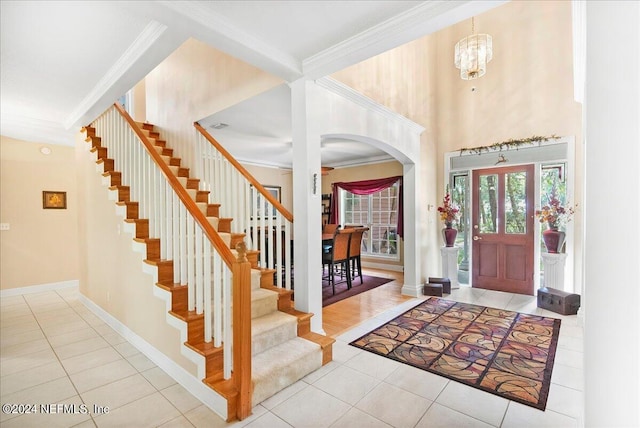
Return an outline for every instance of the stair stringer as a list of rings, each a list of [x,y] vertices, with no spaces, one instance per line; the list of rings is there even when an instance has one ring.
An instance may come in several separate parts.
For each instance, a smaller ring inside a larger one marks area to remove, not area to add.
[[[145,355],[153,361],[160,360],[164,361],[163,369],[171,374],[173,378],[212,410],[224,418],[228,418],[227,411],[228,401],[213,389],[204,384],[202,380],[206,377],[205,358],[199,353],[185,345],[188,336],[187,323],[171,314],[172,297],[170,292],[158,286],[158,267],[150,265],[144,261],[145,257],[146,245],[135,240],[136,234],[136,224],[127,221],[127,207],[115,204],[114,215],[121,219],[117,232],[125,234],[130,238],[132,254],[141,254],[141,272],[151,276],[150,281],[153,285],[152,294],[164,303],[164,317],[167,325],[176,329],[180,337],[179,353],[193,363],[196,369],[196,375],[192,374],[165,354]],[[118,202],[118,190],[110,190],[110,178],[104,176],[105,170],[103,164],[93,159],[96,163],[95,172],[100,175],[100,183],[105,190],[105,200]],[[168,367],[167,364],[173,364],[173,367]]]

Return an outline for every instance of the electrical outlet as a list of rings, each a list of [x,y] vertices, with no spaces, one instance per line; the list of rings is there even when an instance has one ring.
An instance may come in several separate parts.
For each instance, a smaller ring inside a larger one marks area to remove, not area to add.
[[[10,230],[10,224],[8,223],[0,223],[0,231],[5,231]]]

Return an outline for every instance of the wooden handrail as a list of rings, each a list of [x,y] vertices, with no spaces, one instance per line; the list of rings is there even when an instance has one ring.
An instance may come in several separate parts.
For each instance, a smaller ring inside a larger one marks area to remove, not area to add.
[[[198,122],[194,122],[194,127],[228,160],[263,196],[267,200],[282,214],[284,218],[293,223],[293,215],[246,170],[237,160],[220,145]]]
[[[202,229],[204,233],[216,249],[229,269],[232,269],[235,258],[229,247],[222,239],[190,196],[186,190],[180,183],[151,143],[148,138],[121,105],[115,103],[113,104],[134,131],[143,144],[149,155],[160,169],[174,191],[180,199],[194,219]]]

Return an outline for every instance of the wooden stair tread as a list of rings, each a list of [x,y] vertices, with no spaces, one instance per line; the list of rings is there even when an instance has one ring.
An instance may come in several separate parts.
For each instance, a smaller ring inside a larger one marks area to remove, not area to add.
[[[313,317],[313,313],[308,313],[299,311],[293,308],[289,308],[280,311],[285,313],[296,317],[300,320],[309,320]]]
[[[189,342],[185,342],[185,345],[195,351],[204,356],[209,356],[223,352],[223,347],[216,347],[211,343],[202,342],[198,344],[190,344]]]
[[[182,310],[183,311],[180,310],[176,311],[169,311],[170,314],[184,321],[189,321],[204,318],[204,314],[198,314],[194,311]]]
[[[173,260],[161,259],[156,260],[144,259],[143,262],[150,265],[154,266],[158,266],[164,264],[164,265],[169,264],[173,265]]]
[[[309,332],[301,336],[300,337],[318,344],[323,348],[324,348],[336,342],[336,339],[328,336],[313,332]]]
[[[221,376],[217,375],[203,379],[203,382],[214,389],[214,390],[222,395],[228,400],[233,399],[238,396],[238,391],[232,379],[225,380]]]
[[[279,294],[286,294],[290,295],[293,294],[293,290],[289,290],[275,286],[276,285],[266,285],[261,287],[278,293]],[[269,268],[259,268],[258,270],[262,273],[269,273],[269,274],[277,272],[277,270]]]
[[[159,259],[159,251],[160,239],[149,237],[148,219],[137,219],[138,211],[139,201],[120,200],[115,205],[128,207],[125,223],[136,225],[134,241],[147,244],[147,257],[142,261],[146,264],[158,268],[157,286],[171,294],[171,308],[168,313],[187,324],[187,340],[182,344],[205,357],[206,373],[203,382],[228,400],[229,419],[235,419],[235,407],[240,393],[232,379],[224,380],[219,363],[224,347],[214,347],[212,343],[204,343],[202,332],[204,315],[187,310],[187,295],[188,286],[174,283],[173,272],[173,260]],[[331,360],[331,347],[336,339],[316,333],[310,332],[310,321],[314,314],[299,311],[293,308],[291,298],[293,291],[271,285],[260,284],[260,289],[278,293],[278,313],[293,316],[297,321],[297,337],[290,339],[296,348],[308,349],[314,346],[324,349],[323,364]],[[166,141],[160,139],[160,133],[154,130],[154,125],[146,123],[137,123],[155,146],[159,148],[160,155],[169,158],[165,161],[172,166],[172,171],[176,176],[186,178],[181,183],[186,189],[195,190],[195,198],[198,203],[207,203],[198,207],[210,218],[209,212],[218,211],[221,203],[208,203],[210,190],[199,190],[201,179],[189,177],[190,169],[181,166],[181,159],[173,156],[173,149],[168,147]],[[130,187],[121,185],[122,173],[114,170],[114,160],[106,157],[106,149],[100,147],[100,139],[92,128],[87,128],[87,141],[92,144],[91,151],[97,153],[99,159],[96,163],[105,163],[103,177],[111,177],[110,190],[126,191]],[[247,236],[246,233],[231,232],[228,225],[224,231],[225,239],[231,238],[230,242],[232,247]],[[257,268],[264,283],[273,282],[273,275],[279,271],[271,268]],[[233,217],[222,217],[218,216],[218,228],[221,223],[232,223]],[[246,252],[249,258],[260,254],[260,250],[250,250]],[[119,197],[128,199],[128,194],[120,193]],[[275,364],[285,365],[281,360]]]
[[[170,291],[185,290],[189,287],[187,285],[183,285],[179,284],[176,283],[167,285],[168,284],[163,284],[157,283],[156,285],[161,288],[167,291]]]
[[[134,241],[140,243],[153,243],[158,242],[161,240],[158,238],[149,238],[151,237],[143,238],[138,238],[137,237],[133,238]]]

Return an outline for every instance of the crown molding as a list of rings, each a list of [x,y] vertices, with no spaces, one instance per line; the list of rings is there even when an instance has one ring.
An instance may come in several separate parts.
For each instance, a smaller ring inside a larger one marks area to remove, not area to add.
[[[393,17],[358,34],[316,54],[303,60],[303,69],[306,75],[316,69],[322,68],[326,63],[334,61],[338,58],[349,56],[356,52],[367,48],[384,40],[388,41],[395,40],[398,35],[415,26],[444,11],[456,6],[456,2],[425,2]]]
[[[507,0],[480,0],[446,1],[426,1],[414,7],[306,59],[302,63],[304,75],[308,77],[315,78],[328,75],[383,52],[424,36],[456,23],[470,16],[476,15],[505,3]]]
[[[395,122],[402,126],[407,128],[412,132],[418,135],[424,132],[425,128],[396,112],[382,105],[358,92],[352,88],[330,77],[324,77],[314,81],[319,86],[345,98],[358,105],[368,110],[379,114],[388,120]]]
[[[202,35],[204,41],[213,42],[213,46],[246,61],[275,74],[280,77],[287,80],[294,80],[302,76],[302,66],[300,60],[255,37],[239,28],[230,24],[229,19],[207,7],[204,2],[188,0],[179,2],[163,0],[158,2],[170,10],[202,26],[205,31]]]
[[[119,80],[123,78],[130,69],[165,32],[168,27],[156,21],[151,21],[143,30],[134,41],[113,65],[105,74],[96,85],[74,110],[64,122],[64,128],[69,129],[82,118],[84,114],[92,108]]]
[[[63,128],[62,124],[52,121],[32,118],[24,116],[8,115],[3,114],[0,124],[2,135],[8,137],[24,141],[41,143],[45,143],[68,146],[74,146],[76,131]]]

